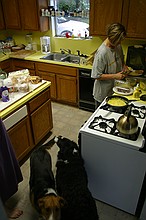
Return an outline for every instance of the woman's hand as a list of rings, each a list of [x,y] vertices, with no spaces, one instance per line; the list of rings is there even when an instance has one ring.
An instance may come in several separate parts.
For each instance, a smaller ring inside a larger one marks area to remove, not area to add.
[[[126,75],[122,73],[124,72],[122,71],[120,72],[119,72],[115,74],[113,75],[115,75],[115,79],[119,80],[124,79]]]

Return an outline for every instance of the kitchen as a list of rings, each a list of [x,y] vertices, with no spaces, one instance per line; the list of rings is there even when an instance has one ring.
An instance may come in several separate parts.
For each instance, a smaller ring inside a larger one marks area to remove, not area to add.
[[[93,36],[93,38],[91,39],[78,39],[80,40],[73,39],[59,38],[55,37],[51,37],[51,47],[52,51],[60,51],[60,48],[70,49],[72,52],[72,53],[76,54],[76,50],[80,50],[82,54],[89,54],[89,55],[98,48],[101,43],[103,39],[103,37],[99,37],[95,30],[93,34],[98,36]],[[29,31],[13,30],[5,30],[7,31],[2,31],[0,32],[0,36],[13,36],[18,45],[22,43],[26,44],[25,37],[24,37],[28,32]],[[145,37],[135,36],[135,38],[127,39],[124,41],[122,46],[123,46],[125,54],[126,56],[127,50],[128,45],[143,44],[145,43]],[[34,42],[36,42],[38,47],[38,50],[40,50],[40,37],[45,35],[47,36],[51,36],[51,31],[49,30],[44,33],[38,32],[33,32],[33,34],[32,34]],[[120,5],[122,1],[119,1],[118,7],[120,10]],[[33,59],[33,58],[28,59],[28,60],[33,62]],[[94,1],[91,1],[91,8],[93,3],[94,5]],[[42,72],[46,74],[47,71],[46,70]],[[85,66],[83,66],[84,69],[88,68]],[[50,73],[54,73],[52,69]],[[40,68],[40,64],[39,66],[37,65],[38,67],[36,68]],[[94,6],[93,4],[93,8],[97,8]],[[114,2],[113,0],[113,6],[114,4],[115,0]],[[117,2],[117,0],[115,4],[116,6]],[[41,72],[42,70],[40,69],[39,71]],[[136,30],[134,33],[135,33],[136,36]],[[78,73],[74,73],[72,74],[76,74]],[[37,58],[35,58],[34,61],[36,61],[35,59]],[[95,26],[97,25],[95,24],[94,24]],[[0,38],[4,38],[2,37],[0,37]],[[65,71],[67,71],[66,68]],[[141,18],[142,14],[140,17]]]

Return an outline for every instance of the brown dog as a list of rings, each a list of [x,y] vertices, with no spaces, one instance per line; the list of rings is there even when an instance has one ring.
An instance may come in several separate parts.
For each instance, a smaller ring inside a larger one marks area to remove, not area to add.
[[[30,179],[29,183],[30,187],[30,200],[34,208],[37,210],[41,217],[42,217],[46,220],[60,220],[61,216],[61,209],[64,205],[64,200],[63,198],[58,196],[55,190],[55,181],[52,170],[51,155],[47,152],[46,148],[51,147],[54,143],[54,139],[52,139],[46,144],[42,146],[41,146],[31,154],[30,161]]]

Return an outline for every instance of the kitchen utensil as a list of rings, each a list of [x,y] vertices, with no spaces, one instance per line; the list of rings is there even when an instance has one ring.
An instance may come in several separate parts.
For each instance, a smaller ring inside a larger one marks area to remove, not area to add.
[[[132,105],[129,105],[127,109],[124,114],[125,115],[120,116],[116,125],[117,130],[121,133],[127,135],[135,134],[138,130],[138,122],[136,118],[136,117],[131,115],[131,111]]]

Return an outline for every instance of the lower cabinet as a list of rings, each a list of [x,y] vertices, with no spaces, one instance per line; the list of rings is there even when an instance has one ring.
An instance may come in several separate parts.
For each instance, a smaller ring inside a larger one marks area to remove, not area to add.
[[[19,161],[23,159],[29,152],[31,149],[33,145],[32,137],[31,133],[30,126],[29,118],[27,117],[26,117],[23,119],[12,128],[8,131],[8,134],[10,138],[12,145],[13,145],[16,156]]]
[[[53,126],[52,122],[51,105],[51,101],[49,100],[45,103],[35,111],[31,114],[32,132],[33,130],[34,143],[37,144],[48,132],[48,130],[51,130]]]
[[[57,93],[56,89],[57,91],[56,86],[56,74],[52,73],[47,74],[49,73],[48,72],[40,71],[39,72],[39,76],[45,80],[47,80],[51,82],[51,87],[50,88],[51,94],[51,98],[52,100],[56,100],[57,98]]]
[[[12,64],[12,60],[10,59],[6,60],[5,60],[1,62],[0,63],[0,68],[7,73],[12,72],[13,71]]]
[[[26,103],[25,103],[27,107],[27,115],[7,131],[10,138],[12,144],[17,158],[19,162],[44,138],[49,132],[53,127],[52,110],[51,106],[50,93],[50,88],[48,88],[41,92],[33,98]]]
[[[31,75],[35,75],[35,63],[33,61],[29,61],[18,59],[12,59],[13,69],[13,71],[15,71],[24,69],[28,69],[30,74]]]
[[[77,68],[73,67],[69,67],[58,65],[49,64],[43,63],[36,63],[37,69],[37,74],[42,78],[45,80],[51,81],[51,99],[57,101],[68,104],[77,106],[78,101],[77,90]]]
[[[64,101],[70,103],[76,103],[77,101],[77,96],[76,83],[76,79],[77,78],[68,76],[62,75],[58,75],[56,76],[57,84],[57,90],[58,98],[57,96],[58,101]]]
[[[27,106],[28,108],[28,112],[30,119],[30,123],[32,128],[32,132],[33,140],[35,145],[39,143],[41,140],[53,127],[52,113],[50,95],[50,88],[42,92],[37,96],[33,99],[29,101]]]

